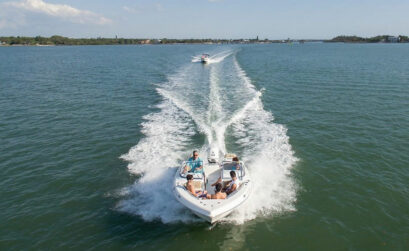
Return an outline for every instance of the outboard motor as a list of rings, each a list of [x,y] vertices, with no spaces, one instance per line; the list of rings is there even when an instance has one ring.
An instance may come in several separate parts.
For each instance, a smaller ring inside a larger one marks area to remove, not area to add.
[[[217,163],[219,159],[219,151],[218,147],[214,146],[210,146],[208,154],[208,162],[211,163]]]

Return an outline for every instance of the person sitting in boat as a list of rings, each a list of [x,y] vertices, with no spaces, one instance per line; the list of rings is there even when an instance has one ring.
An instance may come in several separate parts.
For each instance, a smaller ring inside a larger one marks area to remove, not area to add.
[[[233,165],[232,170],[238,170],[240,169],[240,165],[239,158],[237,157],[233,157],[232,162],[233,160]]]
[[[237,189],[239,185],[239,181],[238,179],[235,171],[230,171],[231,181],[227,182],[225,186],[224,190],[227,194],[228,195],[232,193],[237,190]]]
[[[207,194],[206,198],[209,199],[226,199],[227,195],[226,193],[222,191],[223,187],[224,186],[220,183],[217,183],[215,187],[215,194]]]
[[[183,173],[190,172],[202,173],[203,171],[203,161],[200,159],[199,154],[197,150],[194,150],[193,152],[193,156],[187,160]]]
[[[193,183],[193,175],[189,174],[185,177],[187,178],[186,188],[193,196],[201,198],[202,197],[206,197],[207,195],[207,191],[196,191],[196,190]]]
[[[222,191],[227,193],[226,194],[228,195],[232,193],[237,190],[239,185],[239,181],[238,179],[235,171],[230,171],[231,180],[224,183]],[[222,184],[222,181],[220,176],[219,179],[213,184],[210,186],[215,186],[218,184]]]

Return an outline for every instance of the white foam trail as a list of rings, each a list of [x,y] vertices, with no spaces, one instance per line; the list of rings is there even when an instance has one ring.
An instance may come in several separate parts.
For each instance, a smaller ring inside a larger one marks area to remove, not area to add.
[[[195,63],[200,62],[201,62],[201,55],[195,55],[197,56],[193,56],[191,62]]]
[[[129,162],[128,168],[131,173],[141,175],[135,184],[127,189],[128,193],[124,197],[118,204],[116,209],[129,213],[138,215],[147,221],[159,219],[165,223],[180,221],[186,222],[198,220],[175,199],[171,189],[175,171],[181,160],[185,158],[187,154],[185,150],[187,145],[191,145],[191,139],[193,135],[197,133],[195,129],[195,123],[199,124],[200,118],[196,118],[194,114],[187,104],[172,95],[169,90],[180,84],[183,84],[183,80],[187,78],[190,68],[185,68],[173,76],[169,76],[169,82],[164,84],[159,88],[157,88],[158,93],[162,95],[164,99],[157,107],[159,112],[149,114],[143,117],[142,132],[145,137],[140,140],[137,145],[131,148],[129,152],[120,157]],[[202,129],[206,132],[206,127]]]
[[[159,112],[146,115],[142,124],[142,133],[146,136],[126,154],[120,157],[130,162],[128,166],[131,173],[142,175],[133,186],[128,189],[124,199],[118,204],[118,209],[127,212],[138,215],[148,221],[158,219],[165,223],[179,221],[187,222],[200,219],[195,217],[175,199],[171,191],[175,168],[191,151],[193,136],[202,132],[206,137],[206,142],[199,148],[204,160],[208,146],[215,144],[222,152],[226,152],[226,138],[234,138],[237,145],[244,149],[239,156],[246,162],[253,180],[253,193],[248,201],[225,220],[229,222],[240,223],[253,219],[261,214],[267,215],[288,210],[295,210],[296,188],[290,171],[296,160],[291,149],[285,127],[274,123],[272,114],[264,109],[261,99],[262,92],[255,88],[238,63],[234,56],[225,60],[233,52],[227,51],[215,55],[223,62],[206,69],[192,65],[184,67],[176,74],[169,77],[169,81],[157,88],[157,93],[163,97],[163,102],[158,105]],[[237,99],[243,105],[238,105]],[[228,128],[232,129],[226,134]]]
[[[219,86],[220,82],[219,76],[223,75],[218,68],[214,67],[210,69],[210,84],[209,105],[207,113],[208,117],[207,120],[210,128],[211,134],[208,138],[209,144],[213,144],[214,140],[218,148],[223,154],[226,153],[225,137],[226,129],[233,123],[240,119],[251,104],[255,102],[255,99],[252,100],[242,108],[235,112],[231,115],[226,111],[224,111],[220,95],[222,91],[221,91]],[[224,58],[231,55],[232,51],[228,51],[214,55],[224,59]],[[256,92],[256,99],[262,93]]]
[[[217,146],[221,153],[225,153],[226,151],[224,136],[225,130],[221,132],[219,125],[223,122],[224,114],[223,109],[221,103],[219,84],[220,79],[218,77],[218,72],[217,68],[212,67],[210,73],[210,84],[209,105],[207,115],[207,122],[210,126],[211,136],[208,140],[209,141],[209,145],[213,144]]]
[[[134,214],[139,215],[145,220],[149,221],[159,219],[165,223],[177,220],[184,221],[188,221],[195,220],[175,199],[170,189],[175,170],[173,167],[178,166],[180,160],[186,155],[183,149],[185,144],[189,143],[191,136],[195,134],[193,122],[188,119],[186,114],[175,107],[169,100],[166,100],[157,107],[162,110],[158,113],[150,114],[143,118],[147,121],[142,124],[142,131],[145,136],[135,147],[131,148],[128,154],[120,156],[131,163],[128,166],[131,173],[143,175],[131,189],[128,195],[128,199],[122,200],[117,206],[119,210]]]
[[[223,51],[225,52],[221,52],[211,56],[209,58],[208,64],[216,63],[220,63],[222,61],[227,57],[233,54],[234,51]]]
[[[205,134],[206,134],[208,138],[211,138],[211,129],[207,126],[202,118],[197,116],[195,112],[190,108],[190,106],[181,99],[179,99],[171,94],[169,91],[159,88],[157,88],[158,93],[162,95],[162,96],[166,98],[173,103],[173,105],[187,113],[190,117],[195,123],[200,131]]]
[[[256,218],[260,214],[269,215],[276,212],[288,211],[295,210],[294,203],[296,199],[296,185],[291,175],[291,169],[297,160],[294,156],[288,137],[286,134],[287,130],[284,126],[273,123],[274,118],[271,113],[263,109],[263,105],[260,98],[262,92],[257,92],[249,79],[239,65],[235,59],[235,65],[243,82],[248,88],[248,92],[255,95],[253,99],[231,120],[234,133],[237,138],[236,144],[242,145],[244,149],[243,158],[250,170],[253,183],[253,191],[248,201],[226,219],[231,222],[240,223]]]

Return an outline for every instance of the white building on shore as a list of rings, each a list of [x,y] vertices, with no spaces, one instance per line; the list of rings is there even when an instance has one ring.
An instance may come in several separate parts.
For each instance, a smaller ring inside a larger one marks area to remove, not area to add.
[[[395,36],[389,36],[386,38],[386,42],[393,43],[398,43],[399,41],[399,37]]]

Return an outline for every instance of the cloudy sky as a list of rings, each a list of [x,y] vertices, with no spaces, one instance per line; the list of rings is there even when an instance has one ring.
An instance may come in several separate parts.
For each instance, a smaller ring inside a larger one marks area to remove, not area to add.
[[[258,36],[262,38],[276,39],[291,38],[330,38],[341,34],[348,35],[371,36],[381,34],[402,35],[409,35],[409,0],[283,0],[279,1],[273,0],[118,0],[114,1],[98,0],[0,0],[0,36],[50,36],[55,34],[72,37],[109,37],[162,38],[246,38]]]

